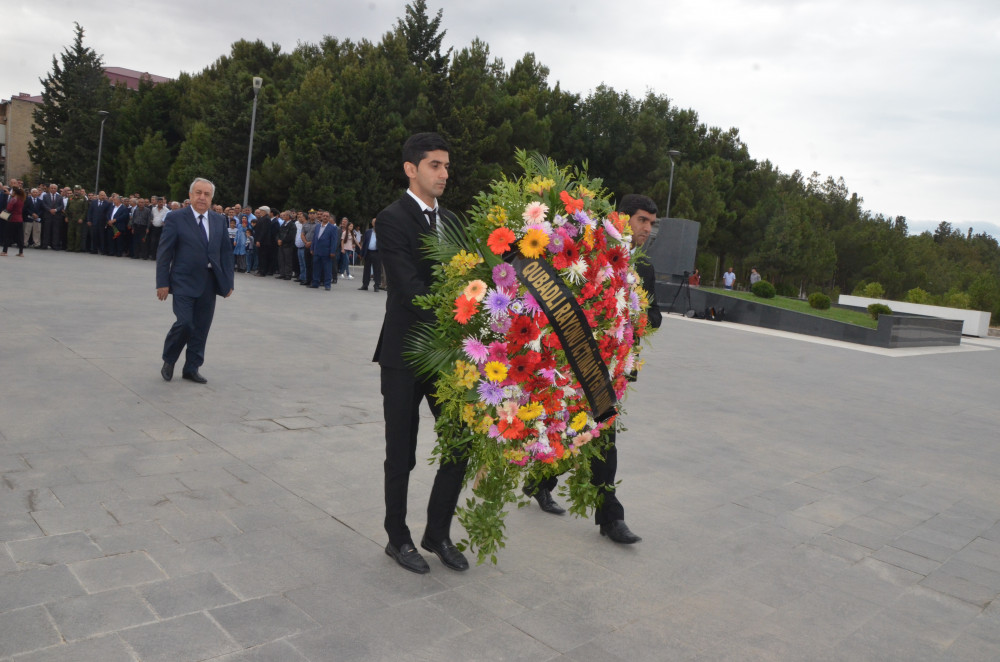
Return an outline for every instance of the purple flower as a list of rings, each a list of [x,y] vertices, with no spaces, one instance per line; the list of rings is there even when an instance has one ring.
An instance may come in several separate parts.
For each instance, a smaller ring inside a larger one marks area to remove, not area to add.
[[[498,406],[501,402],[503,398],[503,393],[502,388],[498,385],[488,381],[481,381],[478,387],[477,391],[482,401],[492,406]]]
[[[490,329],[494,332],[500,334],[506,334],[509,330],[512,322],[509,316],[502,316],[491,323]]]
[[[564,232],[568,238],[572,239],[578,235],[578,229],[573,223],[568,223],[561,228],[562,232]]]
[[[463,350],[475,364],[484,364],[488,355],[488,351],[485,345],[480,341],[473,337],[468,337],[463,342]]]
[[[546,248],[551,254],[556,254],[562,251],[564,247],[564,240],[561,232],[559,233],[553,233],[550,237],[550,241]]]
[[[498,287],[513,287],[516,283],[516,275],[512,266],[506,263],[502,263],[493,268],[492,274],[494,281]]]
[[[537,302],[531,294],[525,294],[523,299],[524,307],[525,311],[530,314],[541,312],[541,308]]]
[[[494,290],[490,290],[484,301],[484,307],[494,318],[506,312],[507,308],[511,302],[511,297],[501,291]]]

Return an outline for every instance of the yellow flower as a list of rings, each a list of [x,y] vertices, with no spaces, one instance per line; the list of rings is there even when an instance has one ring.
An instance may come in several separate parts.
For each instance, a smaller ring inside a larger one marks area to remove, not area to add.
[[[586,412],[580,412],[575,415],[570,424],[570,427],[574,430],[578,432],[586,425],[588,418]]]
[[[531,259],[540,257],[550,240],[543,230],[536,228],[531,228],[519,242],[520,252],[527,258]]]
[[[540,176],[536,176],[528,186],[528,190],[540,196],[552,188],[556,183],[550,178],[543,178]]]
[[[456,360],[454,374],[456,378],[458,385],[466,389],[471,389],[475,386],[479,379],[479,373],[477,368],[473,365],[461,360]]]
[[[462,275],[466,274],[472,269],[484,260],[479,254],[472,254],[462,250],[451,258],[449,265],[457,274]]]
[[[594,199],[595,193],[586,188],[582,186],[579,186],[577,191],[580,197],[585,197],[589,199]]]
[[[494,225],[498,227],[504,225],[506,222],[508,217],[506,209],[500,206],[493,206],[487,216],[487,220]]]
[[[475,422],[474,428],[476,432],[483,434],[487,433],[490,427],[494,423],[494,419],[488,415],[484,415]]]
[[[497,361],[490,361],[485,364],[484,368],[487,379],[493,382],[500,382],[506,379],[508,370],[505,365]]]
[[[520,407],[517,414],[518,418],[525,422],[530,421],[540,416],[544,410],[541,404],[536,402],[537,403],[531,403]]]
[[[585,228],[583,240],[587,247],[587,248],[592,250],[594,246],[594,231],[592,227],[588,225]]]

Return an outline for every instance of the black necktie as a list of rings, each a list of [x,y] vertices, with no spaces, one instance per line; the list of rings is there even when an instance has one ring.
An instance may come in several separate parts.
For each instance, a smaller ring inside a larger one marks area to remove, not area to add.
[[[436,231],[436,210],[424,210],[423,212],[427,217],[430,228],[432,231]]]
[[[199,215],[198,218],[199,227],[201,228],[206,244],[208,241],[207,229],[204,224],[204,215]]]

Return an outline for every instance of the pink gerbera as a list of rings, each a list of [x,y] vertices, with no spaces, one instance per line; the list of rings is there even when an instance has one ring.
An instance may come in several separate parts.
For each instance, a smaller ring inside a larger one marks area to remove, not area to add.
[[[537,201],[527,204],[522,216],[522,217],[526,223],[541,223],[545,221],[545,216],[548,211],[547,205]]]
[[[472,337],[468,337],[463,342],[463,349],[467,356],[475,363],[480,365],[484,363],[488,356],[488,351],[485,345],[479,339]]]

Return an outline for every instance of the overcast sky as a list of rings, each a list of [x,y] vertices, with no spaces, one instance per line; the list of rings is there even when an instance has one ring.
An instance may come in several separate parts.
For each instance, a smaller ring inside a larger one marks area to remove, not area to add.
[[[704,124],[738,128],[754,159],[768,159],[782,169],[844,178],[850,190],[863,196],[865,208],[888,215],[906,215],[912,232],[934,227],[942,219],[965,231],[969,227],[1000,237],[998,182],[1000,178],[1000,3],[995,0],[817,0],[642,0],[545,2],[541,0],[427,0],[431,13],[444,8],[445,45],[461,48],[478,36],[509,66],[530,50],[550,71],[549,83],[584,95],[602,82],[622,92],[667,94],[675,105],[696,110]],[[378,41],[404,12],[405,1],[289,0],[210,3],[190,0],[84,3],[77,0],[37,0],[6,8],[0,62],[0,96],[41,92],[39,80],[51,70],[51,57],[72,43],[74,20],[85,27],[85,44],[104,56],[105,63],[175,78],[181,70],[195,74],[229,51],[229,44],[241,38],[279,43],[289,52],[300,42],[317,43],[323,36]]]

